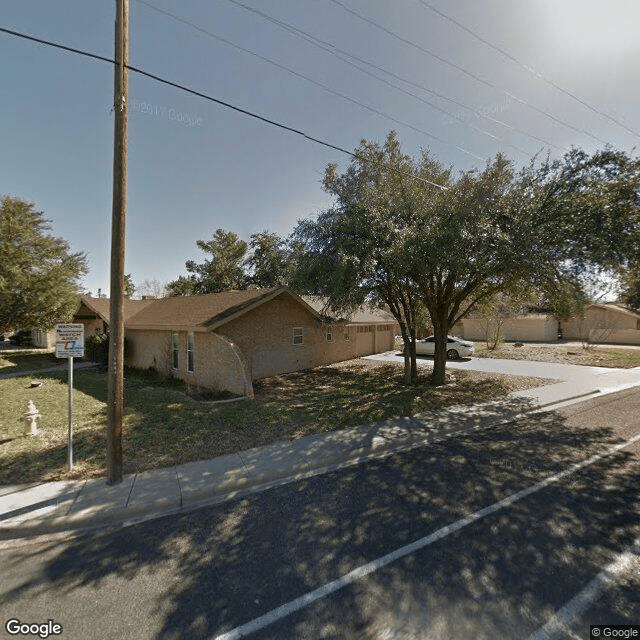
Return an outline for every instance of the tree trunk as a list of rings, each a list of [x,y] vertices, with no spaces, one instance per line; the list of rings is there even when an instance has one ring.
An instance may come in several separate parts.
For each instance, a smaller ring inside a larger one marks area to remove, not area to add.
[[[411,344],[410,337],[407,333],[405,327],[401,324],[401,333],[403,341],[404,372],[404,380],[405,384],[410,385],[411,383],[411,363],[410,348]]]
[[[434,326],[435,347],[432,380],[432,384],[439,386],[445,384],[445,375],[447,355],[447,322],[446,317],[432,317],[433,326]]]
[[[416,347],[416,341],[415,332],[411,334],[410,349],[410,384],[417,384],[418,380],[417,368]]]
[[[407,385],[411,385],[411,356],[410,354],[411,344],[410,340],[405,340],[403,335],[404,346],[403,350],[404,362],[404,381]]]

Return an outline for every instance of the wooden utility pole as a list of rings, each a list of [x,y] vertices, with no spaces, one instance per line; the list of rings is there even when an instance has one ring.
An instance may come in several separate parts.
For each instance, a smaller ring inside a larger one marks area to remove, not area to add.
[[[124,271],[126,204],[128,84],[129,42],[129,0],[116,0],[114,110],[114,152],[110,296],[108,385],[107,432],[107,460],[108,484],[117,484],[123,480],[122,425],[124,398]]]

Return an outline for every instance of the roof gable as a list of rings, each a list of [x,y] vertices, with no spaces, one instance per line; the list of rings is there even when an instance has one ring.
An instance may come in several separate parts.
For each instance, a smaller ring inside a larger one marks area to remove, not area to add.
[[[638,311],[632,310],[621,304],[613,302],[608,303],[594,303],[589,306],[593,308],[620,313],[624,315],[628,315],[636,318],[640,318],[640,312]]]
[[[230,291],[204,295],[171,297],[159,299],[130,318],[126,323],[127,328],[148,329],[197,328],[212,330],[283,294],[290,295],[314,315],[319,315],[298,296],[284,286],[270,289],[254,289],[239,291]]]

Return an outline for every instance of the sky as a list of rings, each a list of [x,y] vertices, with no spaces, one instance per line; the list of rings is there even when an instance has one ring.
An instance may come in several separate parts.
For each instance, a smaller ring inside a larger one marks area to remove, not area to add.
[[[426,148],[442,163],[461,171],[482,167],[500,151],[519,169],[534,156],[560,158],[572,145],[592,152],[608,144],[636,156],[640,137],[640,2],[633,0],[365,0],[130,0],[131,65],[347,150],[354,150],[362,139],[383,141],[390,129],[396,130],[404,152],[414,156]],[[350,157],[296,134],[131,72],[129,87],[129,143],[125,271],[137,285],[148,279],[168,282],[186,273],[185,261],[205,259],[195,242],[210,239],[219,227],[243,237],[266,229],[286,237],[300,218],[313,216],[332,205],[320,182],[328,162],[346,167]],[[81,283],[85,291],[108,293],[112,202],[113,127],[113,65],[0,33],[0,193],[32,202],[51,222],[51,233],[68,241],[72,250],[87,254],[89,271]],[[22,0],[3,2],[0,27],[113,58],[115,0]]]

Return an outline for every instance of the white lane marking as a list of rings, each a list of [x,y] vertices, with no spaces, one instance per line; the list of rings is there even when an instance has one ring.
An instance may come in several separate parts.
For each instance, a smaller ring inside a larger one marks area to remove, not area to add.
[[[424,548],[462,529],[470,524],[496,512],[578,471],[587,466],[640,440],[640,433],[632,438],[613,446],[604,452],[591,457],[543,480],[500,501],[473,513],[418,540],[357,568],[341,577],[280,606],[250,621],[216,637],[215,640],[236,640],[259,630],[361,579],[387,565]]]
[[[578,619],[591,604],[600,598],[601,594],[610,587],[615,585],[617,578],[633,569],[636,573],[640,573],[640,538],[637,538],[628,551],[617,556],[615,560],[608,565],[581,591],[571,600],[554,614],[547,623],[529,636],[526,640],[552,640],[565,634],[571,633],[570,626],[578,621]]]

